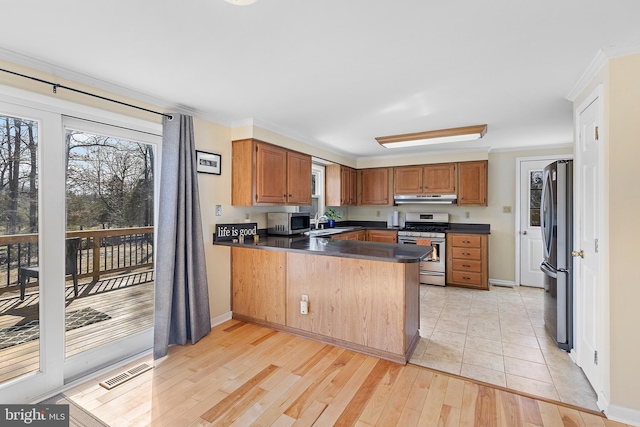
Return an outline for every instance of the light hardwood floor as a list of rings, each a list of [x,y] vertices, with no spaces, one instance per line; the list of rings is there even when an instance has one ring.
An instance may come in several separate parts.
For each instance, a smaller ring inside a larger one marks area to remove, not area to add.
[[[603,427],[624,426],[599,415],[509,392],[503,389],[418,366],[397,364],[266,328],[232,320],[213,328],[211,333],[195,345],[172,346],[167,357],[154,362],[148,357],[70,390],[64,394],[112,426],[206,426],[210,425],[257,426],[415,426],[566,426]],[[142,362],[154,363],[153,369],[108,392],[97,383]]]

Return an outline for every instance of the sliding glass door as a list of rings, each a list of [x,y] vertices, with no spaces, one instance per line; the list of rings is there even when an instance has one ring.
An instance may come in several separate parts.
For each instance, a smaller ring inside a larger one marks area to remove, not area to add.
[[[68,269],[66,296],[65,372],[69,379],[86,373],[84,367],[90,361],[93,367],[99,359],[119,353],[119,357],[134,355],[152,346],[154,295],[153,261],[154,249],[154,203],[156,144],[160,141],[157,136],[88,121],[64,117],[66,164],[66,232],[65,251]]]
[[[25,402],[63,384],[62,361],[58,356],[62,353],[62,337],[63,289],[56,285],[63,273],[61,266],[63,259],[55,245],[64,239],[60,227],[64,220],[61,195],[64,172],[55,167],[63,162],[63,157],[54,147],[62,130],[59,115],[0,101],[0,403]],[[51,246],[42,245],[46,240]]]
[[[151,349],[153,336],[153,259],[155,244],[154,226],[157,216],[158,167],[160,160],[160,125],[11,88],[0,86],[0,403],[27,403],[36,401],[84,375]],[[69,114],[86,120],[65,116]]]

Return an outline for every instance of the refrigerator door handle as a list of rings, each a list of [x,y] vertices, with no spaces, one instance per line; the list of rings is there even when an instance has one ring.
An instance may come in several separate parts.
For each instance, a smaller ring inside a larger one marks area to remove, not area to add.
[[[557,270],[556,270],[545,261],[543,261],[540,265],[540,267],[541,271],[545,273],[547,275],[553,278],[557,278]]]

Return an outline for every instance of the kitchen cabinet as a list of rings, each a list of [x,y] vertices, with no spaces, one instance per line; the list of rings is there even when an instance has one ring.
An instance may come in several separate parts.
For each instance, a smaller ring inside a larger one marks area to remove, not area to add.
[[[445,164],[438,164],[395,167],[394,194],[456,194],[456,163],[447,163]]]
[[[356,192],[357,178],[356,170],[339,164],[333,164],[325,166],[325,206],[348,206],[357,204],[357,196]]]
[[[332,235],[331,234],[331,238],[335,240],[348,240],[367,241],[367,234],[366,230],[359,230]]]
[[[370,169],[362,169],[357,171],[358,175],[357,184],[358,182],[358,196],[357,205],[393,205],[393,168],[372,168]]]
[[[393,230],[375,230],[367,230],[367,241],[377,242],[392,243],[397,243],[397,231]]]
[[[487,193],[488,173],[487,171],[488,161],[480,161],[464,162],[458,163],[458,200],[457,202],[459,206],[487,206]]]
[[[279,324],[285,324],[285,301],[286,263],[286,253],[277,251],[260,251],[247,248],[233,248],[231,252],[231,279],[232,287],[231,304],[233,313],[239,315]]]
[[[447,252],[446,281],[447,285],[466,287],[488,290],[488,234],[469,234],[447,233]]]
[[[311,205],[311,156],[293,151],[254,139],[232,141],[232,205],[246,206],[259,205]]]

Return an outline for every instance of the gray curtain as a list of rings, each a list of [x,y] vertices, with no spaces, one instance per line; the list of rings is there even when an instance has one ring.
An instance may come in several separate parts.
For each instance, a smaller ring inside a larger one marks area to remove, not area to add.
[[[210,332],[211,328],[203,236],[198,192],[195,149],[192,117],[174,113],[172,120],[164,116],[163,125],[162,158],[157,247],[156,251],[154,360],[166,355],[170,344],[184,345],[189,338],[193,344]]]

